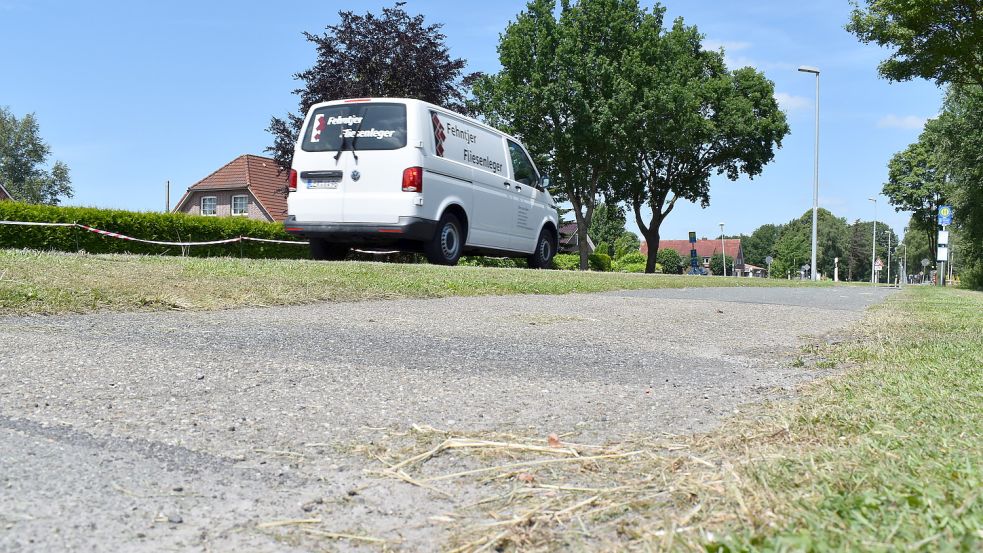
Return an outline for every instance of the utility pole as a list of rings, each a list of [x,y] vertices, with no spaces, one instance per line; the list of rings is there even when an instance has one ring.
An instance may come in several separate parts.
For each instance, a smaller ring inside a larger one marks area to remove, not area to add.
[[[724,222],[719,223],[721,232],[722,254],[723,276],[727,277],[727,271],[725,251],[724,230]]]
[[[872,250],[871,273],[871,283],[876,285],[876,273],[875,269],[876,257],[876,239],[877,217],[877,200],[875,196],[868,199],[874,203],[874,215],[872,239]]]
[[[167,180],[165,186],[165,213],[170,213],[170,189],[169,180]]]
[[[817,282],[819,274],[817,270],[817,232],[818,210],[819,166],[819,92],[820,94],[819,81],[820,71],[817,67],[801,66],[798,71],[815,75],[816,93],[815,128],[814,182],[813,193],[812,235],[811,238],[811,279]]]
[[[886,282],[890,287],[891,283],[890,277],[891,275],[891,232],[888,226],[887,239],[887,253],[888,257],[887,268],[887,277]]]

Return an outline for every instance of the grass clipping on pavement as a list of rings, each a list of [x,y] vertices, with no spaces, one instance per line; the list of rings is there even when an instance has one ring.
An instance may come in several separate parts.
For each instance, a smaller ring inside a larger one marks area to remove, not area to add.
[[[378,463],[376,474],[425,488],[436,497],[452,500],[457,508],[431,520],[448,531],[450,551],[657,550],[741,551],[746,550],[981,550],[983,530],[983,294],[926,287],[908,290],[868,313],[850,342],[814,348],[813,355],[838,363],[844,373],[806,386],[799,400],[762,406],[751,415],[728,421],[720,430],[696,437],[660,436],[595,446],[572,443],[564,436],[532,438],[503,434],[466,435],[418,427],[362,449]],[[483,496],[477,501],[454,501],[464,485]]]
[[[132,255],[97,255],[0,249],[0,315],[75,313],[105,310],[219,309],[303,304],[321,301],[354,301],[358,300],[518,294],[558,294],[633,289],[714,286],[789,286],[790,281],[742,278],[718,278],[565,271],[547,271],[357,262],[319,262],[307,260],[272,260],[225,258],[192,258]]]

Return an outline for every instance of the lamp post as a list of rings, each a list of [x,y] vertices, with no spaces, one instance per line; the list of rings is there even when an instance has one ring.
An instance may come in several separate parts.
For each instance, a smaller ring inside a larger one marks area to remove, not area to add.
[[[727,277],[727,272],[725,251],[724,230],[724,222],[719,223],[721,233],[722,253],[723,276]]]
[[[814,179],[813,194],[812,240],[811,259],[812,280],[818,280],[819,274],[817,270],[817,231],[818,209],[819,167],[819,81],[820,71],[818,68],[807,66],[800,66],[798,71],[815,75],[816,90],[815,131]]]
[[[872,251],[871,274],[871,283],[876,285],[876,274],[875,270],[876,256],[876,242],[877,208],[877,200],[875,196],[868,199],[874,203],[874,215],[872,239]]]

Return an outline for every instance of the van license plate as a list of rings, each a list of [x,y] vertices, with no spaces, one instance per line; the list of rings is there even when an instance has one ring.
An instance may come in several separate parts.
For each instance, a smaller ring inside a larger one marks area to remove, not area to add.
[[[307,189],[337,189],[339,183],[336,181],[332,181],[321,179],[313,179],[307,181]]]

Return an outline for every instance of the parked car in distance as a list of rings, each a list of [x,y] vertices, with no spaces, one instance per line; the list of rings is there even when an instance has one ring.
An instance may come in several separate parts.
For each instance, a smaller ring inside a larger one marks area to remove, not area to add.
[[[295,147],[289,188],[286,231],[310,239],[312,258],[324,260],[343,259],[353,247],[380,247],[424,253],[432,264],[455,265],[463,254],[527,257],[530,268],[548,268],[558,246],[558,211],[548,189],[549,179],[542,176],[519,140],[484,124],[429,103],[413,99],[367,98],[332,101],[315,105],[309,110]]]

